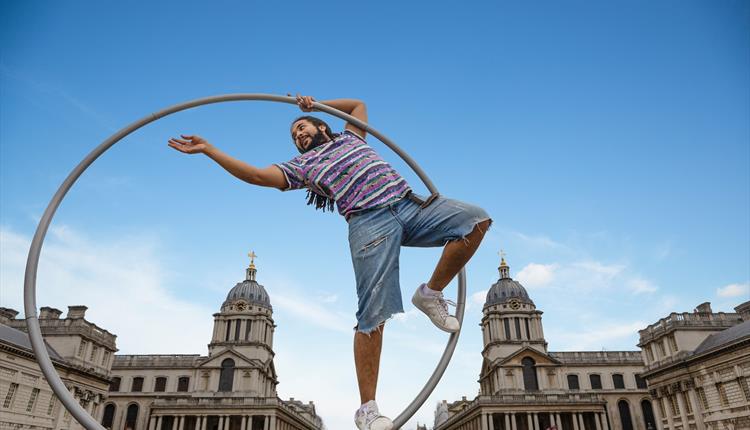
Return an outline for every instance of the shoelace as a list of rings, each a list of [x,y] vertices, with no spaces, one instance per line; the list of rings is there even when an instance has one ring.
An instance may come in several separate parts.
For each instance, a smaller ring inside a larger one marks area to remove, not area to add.
[[[443,319],[447,319],[450,315],[448,311],[448,305],[452,305],[453,307],[457,307],[456,303],[448,299],[444,299],[442,292],[440,292],[434,296],[439,304],[438,308],[440,315]]]
[[[369,425],[370,423],[382,415],[376,410],[370,409],[369,408],[364,411],[364,422]]]

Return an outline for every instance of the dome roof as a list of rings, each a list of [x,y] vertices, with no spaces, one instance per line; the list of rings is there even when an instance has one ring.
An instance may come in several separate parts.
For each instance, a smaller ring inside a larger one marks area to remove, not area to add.
[[[272,309],[269,296],[264,287],[255,280],[256,270],[253,264],[247,269],[247,275],[245,280],[236,284],[229,292],[222,306],[223,307],[233,302],[241,299],[249,303]]]
[[[499,268],[500,278],[488,291],[484,307],[491,306],[497,304],[503,304],[513,299],[515,299],[522,303],[534,305],[525,288],[518,282],[512,279],[509,275],[509,267],[503,258]]]

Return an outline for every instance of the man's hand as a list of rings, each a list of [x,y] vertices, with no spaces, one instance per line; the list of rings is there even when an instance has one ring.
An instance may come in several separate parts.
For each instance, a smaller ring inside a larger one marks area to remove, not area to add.
[[[301,110],[305,112],[311,112],[315,109],[313,107],[313,103],[316,100],[311,96],[303,96],[297,93],[296,97],[296,101]],[[291,94],[287,93],[287,96],[291,96]]]
[[[208,141],[201,137],[196,135],[181,135],[182,139],[174,138],[170,138],[167,145],[179,151],[187,154],[206,153],[211,148],[211,144]]]

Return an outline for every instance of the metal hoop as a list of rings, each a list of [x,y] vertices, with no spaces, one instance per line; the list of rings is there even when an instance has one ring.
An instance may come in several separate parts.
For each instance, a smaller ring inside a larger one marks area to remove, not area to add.
[[[245,94],[241,93],[206,97],[178,104],[149,115],[129,125],[112,135],[87,155],[73,170],[67,177],[52,198],[41,219],[32,241],[26,265],[24,283],[24,306],[29,336],[37,362],[52,389],[65,407],[87,430],[105,430],[92,416],[83,409],[68,390],[55,370],[44,343],[37,316],[36,293],[36,281],[39,258],[43,242],[53,217],[64,197],[84,171],[101,155],[116,143],[136,130],[167,115],[203,105],[234,101],[245,101],[254,100],[296,104],[296,98],[266,94]],[[449,364],[461,331],[451,334],[438,364],[425,385],[415,398],[394,421],[394,429],[399,429],[414,415],[434,389]],[[367,124],[343,112],[325,105],[315,102],[314,107],[318,110],[345,120],[370,133],[399,155],[416,173],[431,193],[436,194],[438,190],[424,172],[410,156],[389,139]],[[466,288],[465,268],[458,274],[458,296],[456,318],[462,324],[464,315]]]

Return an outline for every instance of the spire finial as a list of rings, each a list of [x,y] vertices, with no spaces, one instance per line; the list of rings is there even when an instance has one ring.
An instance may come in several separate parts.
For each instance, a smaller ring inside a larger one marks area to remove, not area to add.
[[[246,280],[255,281],[255,275],[257,271],[254,263],[254,259],[258,256],[253,252],[255,251],[252,251],[246,255],[251,259],[249,266],[246,270]]]
[[[501,260],[500,265],[498,268],[500,276],[500,279],[503,279],[510,278],[509,273],[509,267],[504,258],[506,255],[505,251],[501,249],[499,253],[497,253],[501,256]]]

